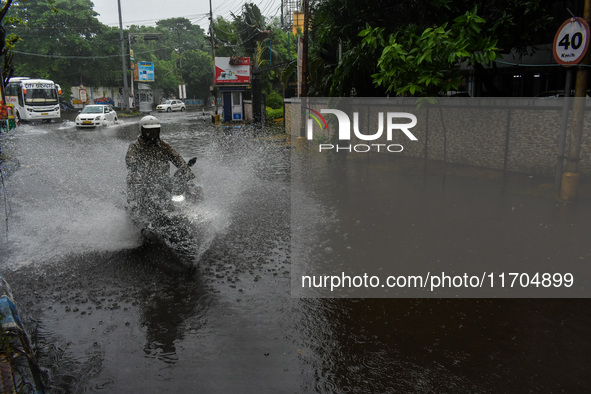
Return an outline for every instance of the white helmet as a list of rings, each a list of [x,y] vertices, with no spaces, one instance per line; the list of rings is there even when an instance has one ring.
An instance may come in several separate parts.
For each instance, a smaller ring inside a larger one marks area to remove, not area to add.
[[[161,126],[159,120],[155,117],[150,115],[142,118],[139,123],[140,128],[140,132],[142,128],[149,129],[156,128],[160,128]]]

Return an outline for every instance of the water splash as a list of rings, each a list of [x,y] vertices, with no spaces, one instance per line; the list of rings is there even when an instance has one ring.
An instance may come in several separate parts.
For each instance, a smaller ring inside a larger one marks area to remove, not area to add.
[[[76,130],[70,122],[47,125],[25,125],[6,138],[3,145],[20,163],[20,169],[9,178],[6,185],[10,202],[8,241],[1,233],[0,248],[4,265],[18,267],[37,262],[61,260],[62,256],[92,252],[108,252],[139,247],[143,241],[139,230],[126,213],[126,175],[125,156],[129,143],[137,137],[137,122],[132,120],[123,124],[92,130]],[[170,143],[184,158],[199,157],[194,170],[205,194],[205,202],[186,211],[187,218],[199,232],[195,258],[199,259],[218,235],[226,233],[231,227],[236,210],[245,209],[244,205],[257,202],[243,196],[255,189],[262,190],[257,171],[275,159],[271,150],[267,151],[259,144],[253,143],[250,133],[229,137],[218,135],[212,126],[188,122],[166,123],[165,119],[162,129],[162,139]]]

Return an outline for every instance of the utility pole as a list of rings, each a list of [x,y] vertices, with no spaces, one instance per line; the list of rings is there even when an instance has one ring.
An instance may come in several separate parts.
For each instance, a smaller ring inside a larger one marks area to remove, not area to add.
[[[296,141],[296,148],[301,149],[307,148],[307,141],[305,134],[306,117],[304,107],[308,107],[303,102],[307,100],[308,92],[307,80],[308,68],[308,45],[309,15],[309,0],[303,0],[304,28],[302,41],[302,52],[301,56],[302,60],[302,66],[300,86],[301,86],[300,95],[302,101],[300,104],[300,115],[301,121],[300,134]]]
[[[6,104],[5,91],[4,87],[5,83],[3,73],[2,75],[2,70],[0,67],[0,87],[1,105],[5,105]],[[4,50],[5,44],[5,31],[4,27],[0,24],[0,51]]]
[[[180,78],[179,93],[179,98],[182,99],[186,99],[186,92],[183,80],[182,69],[182,42],[180,36],[180,30],[177,30],[177,35],[179,47],[178,49],[179,63],[179,74]]]
[[[308,33],[309,27],[309,0],[303,0],[304,26],[303,38],[302,53],[302,70],[301,93],[301,97],[307,97],[308,93],[307,79],[308,69],[308,43],[309,37]]]
[[[127,71],[125,53],[125,46],[123,30],[121,8],[121,0],[118,0],[118,13],[119,17],[120,37],[121,53],[122,67],[124,87],[123,96],[124,98],[126,111],[129,112],[130,110],[128,92],[127,75]]]
[[[134,57],[133,52],[131,48],[131,42],[132,44],[131,37],[131,33],[128,33],[129,47],[130,58],[131,68],[131,78],[130,76],[131,93],[132,103],[135,104],[134,82],[135,67],[137,67],[134,63]]]
[[[569,147],[566,160],[565,172],[562,175],[562,179],[560,195],[560,199],[566,201],[572,201],[577,198],[577,194],[580,175],[579,172],[580,150],[582,139],[584,120],[584,114],[586,101],[587,81],[588,73],[586,67],[589,63],[589,50],[582,60],[581,65],[577,71],[573,109],[573,115],[572,130],[570,136]],[[584,5],[583,17],[588,23],[591,18],[590,0],[585,0]]]
[[[215,49],[214,28],[214,24],[212,8],[212,2],[213,1],[209,0],[210,12],[210,34],[212,50],[213,73],[213,78],[212,82],[214,101],[215,115],[218,115],[217,102],[217,96],[215,84],[216,71],[215,64]]]

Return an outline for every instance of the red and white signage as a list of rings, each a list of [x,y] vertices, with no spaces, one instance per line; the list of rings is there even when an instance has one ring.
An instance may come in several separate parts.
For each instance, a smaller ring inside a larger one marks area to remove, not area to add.
[[[215,66],[216,74],[214,83],[219,85],[232,84],[250,84],[250,58],[246,57],[239,58],[221,57],[215,57]]]
[[[590,30],[588,24],[583,18],[578,17],[574,17],[565,21],[558,30],[555,36],[553,44],[553,52],[555,60],[560,64],[565,65],[572,65],[577,64],[584,58],[589,42]]]

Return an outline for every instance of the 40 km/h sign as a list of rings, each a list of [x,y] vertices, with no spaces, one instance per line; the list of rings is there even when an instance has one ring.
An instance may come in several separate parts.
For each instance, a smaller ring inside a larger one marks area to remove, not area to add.
[[[578,64],[583,58],[588,47],[590,32],[589,26],[583,18],[578,17],[574,17],[565,21],[558,30],[555,36],[553,44],[553,52],[555,60],[560,64],[567,65],[571,65]]]

